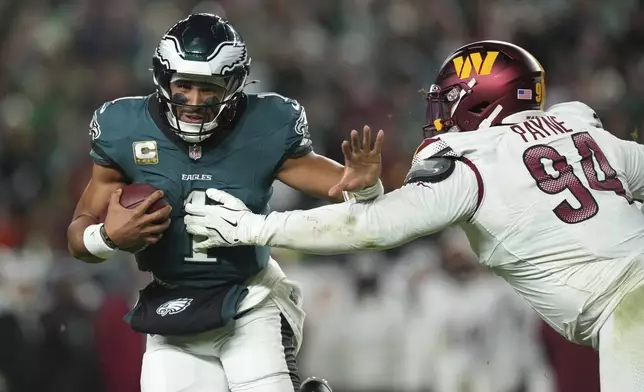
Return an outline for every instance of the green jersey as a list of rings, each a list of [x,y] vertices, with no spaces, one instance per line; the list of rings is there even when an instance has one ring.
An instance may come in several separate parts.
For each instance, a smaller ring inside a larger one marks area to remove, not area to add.
[[[249,94],[244,97],[235,120],[228,129],[221,129],[200,144],[189,144],[173,133],[162,113],[156,94],[145,97],[125,97],[106,103],[96,110],[90,125],[92,140],[91,156],[96,164],[118,168],[126,177],[128,183],[146,183],[164,191],[166,199],[172,206],[172,223],[159,242],[137,253],[136,259],[141,270],[150,271],[157,278],[169,284],[196,287],[210,287],[233,283],[241,285],[265,266],[269,257],[269,249],[265,247],[246,246],[227,248],[215,248],[203,253],[193,251],[193,237],[187,233],[183,220],[185,202],[208,203],[212,201],[205,196],[205,189],[216,188],[227,192],[242,200],[254,213],[266,213],[277,171],[286,159],[299,157],[308,153],[312,150],[304,108],[297,101],[274,94]]]

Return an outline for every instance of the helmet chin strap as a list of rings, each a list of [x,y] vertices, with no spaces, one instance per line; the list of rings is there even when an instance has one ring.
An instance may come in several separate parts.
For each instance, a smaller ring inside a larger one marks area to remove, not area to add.
[[[244,85],[244,87],[254,84],[257,84],[261,82],[258,80],[252,80],[247,82]]]
[[[455,114],[456,109],[463,97],[467,94],[467,90],[463,89],[460,90],[458,98],[454,104],[453,105],[452,103],[450,117],[451,117]],[[476,79],[472,78],[467,84],[467,85],[471,90],[473,88],[476,83]]]
[[[451,106],[450,111],[450,118],[454,116],[455,111],[463,98],[467,94],[469,90],[461,89],[458,96],[454,102]],[[438,119],[433,123],[437,130],[441,130],[442,126],[442,120]],[[452,125],[446,132],[460,132],[460,128],[456,125]],[[472,78],[467,84],[470,90],[471,90],[476,83],[476,79]]]
[[[482,121],[477,129],[477,130],[480,129],[489,128],[493,122],[503,109],[503,105],[497,105],[496,107],[489,116]]]
[[[182,121],[178,119],[178,118],[171,114],[171,111],[167,111],[166,114],[168,120],[173,127],[186,131],[189,134],[176,134],[181,138],[190,143],[198,143],[206,139],[212,135],[212,133],[206,134],[200,134],[201,130],[209,131],[217,126],[217,117],[212,121],[208,123],[201,125],[193,124]]]

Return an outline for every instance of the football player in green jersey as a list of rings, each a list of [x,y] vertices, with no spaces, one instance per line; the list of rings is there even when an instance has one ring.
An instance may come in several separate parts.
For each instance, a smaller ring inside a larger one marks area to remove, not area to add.
[[[103,262],[117,250],[133,251],[140,269],[151,272],[153,280],[143,291],[127,319],[134,330],[148,334],[141,379],[143,392],[174,391],[225,391],[274,392],[299,391],[300,381],[295,359],[301,343],[304,316],[300,288],[285,277],[266,247],[255,246],[194,250],[199,239],[188,234],[183,221],[185,203],[207,204],[206,188],[218,188],[238,197],[255,213],[267,213],[274,179],[310,195],[335,201],[375,198],[383,192],[379,177],[381,168],[380,153],[383,135],[380,131],[372,148],[370,131],[366,126],[361,141],[356,130],[342,147],[345,158],[345,167],[313,152],[305,110],[297,101],[274,93],[248,94],[243,92],[249,74],[250,60],[244,40],[228,22],[212,14],[194,14],[172,26],[161,40],[153,57],[153,77],[157,91],[145,97],[126,97],[107,102],[95,111],[91,123],[93,175],[77,206],[68,234],[70,253],[87,262]],[[119,204],[120,188],[129,183],[147,183],[159,189],[135,209],[126,209]],[[150,214],[145,211],[163,196],[171,205]],[[98,217],[110,200],[104,224]]]

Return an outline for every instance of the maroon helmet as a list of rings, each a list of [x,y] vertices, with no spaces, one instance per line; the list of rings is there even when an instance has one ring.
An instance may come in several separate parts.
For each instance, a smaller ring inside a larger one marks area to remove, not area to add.
[[[503,119],[512,114],[528,110],[542,110],[545,97],[544,70],[535,57],[521,47],[503,41],[480,41],[463,46],[450,55],[442,65],[435,82],[427,93],[427,124],[423,129],[427,138],[445,132],[470,131],[500,124]]]

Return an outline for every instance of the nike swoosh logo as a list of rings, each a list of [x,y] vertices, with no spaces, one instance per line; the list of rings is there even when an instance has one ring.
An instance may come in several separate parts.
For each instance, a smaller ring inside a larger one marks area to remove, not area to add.
[[[223,220],[229,224],[234,227],[237,227],[238,225],[237,221],[236,223],[235,221],[234,223],[224,218],[222,218]]]

